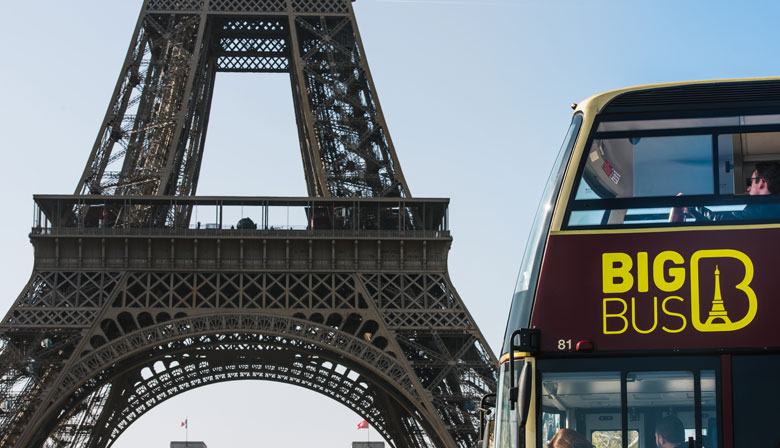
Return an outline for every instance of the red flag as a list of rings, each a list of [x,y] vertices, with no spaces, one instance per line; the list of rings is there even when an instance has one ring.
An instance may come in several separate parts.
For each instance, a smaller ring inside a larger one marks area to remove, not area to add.
[[[186,428],[188,428],[188,419],[185,419],[185,421],[181,422],[181,427]]]
[[[357,426],[357,429],[368,429],[369,426],[367,421],[366,420],[362,420]]]

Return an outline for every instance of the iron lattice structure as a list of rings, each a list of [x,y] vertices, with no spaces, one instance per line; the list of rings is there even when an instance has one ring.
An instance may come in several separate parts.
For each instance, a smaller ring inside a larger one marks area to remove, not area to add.
[[[75,194],[182,196],[195,195],[207,128],[216,72],[290,72],[308,194],[314,197],[405,197],[410,196],[377,99],[350,4],[347,0],[148,0],[141,14],[114,95]],[[181,224],[189,221],[189,209],[128,210],[133,221],[160,224],[170,220]]]
[[[35,196],[37,215],[30,237],[36,253],[32,276],[0,326],[0,445],[24,447],[108,447],[137,419],[159,403],[190,389],[222,381],[256,379],[290,383],[327,395],[362,415],[395,447],[471,448],[477,441],[479,397],[496,389],[496,359],[448,278],[447,256],[451,242],[447,220],[448,200],[412,198],[402,174],[376,96],[349,0],[146,0],[120,78],[74,196]],[[290,74],[309,198],[195,197],[215,77],[218,71],[285,72]],[[296,209],[306,222],[301,228],[274,225],[274,208]],[[222,221],[226,208],[254,209],[260,226],[245,218],[231,229]],[[212,208],[217,222],[203,227],[192,225],[194,209]]]

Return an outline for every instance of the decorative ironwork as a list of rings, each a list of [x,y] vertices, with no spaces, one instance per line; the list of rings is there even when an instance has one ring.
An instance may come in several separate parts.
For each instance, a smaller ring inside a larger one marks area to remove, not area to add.
[[[195,194],[205,139],[214,81],[217,71],[262,72],[290,72],[305,173],[309,195],[315,197],[409,197],[410,193],[406,184],[383,118],[359,40],[353,14],[347,0],[294,0],[281,11],[282,1],[212,0],[208,2],[150,0],[139,22],[114,95],[88,162],[77,188],[76,194],[186,196]],[[132,207],[117,211],[117,218],[136,226],[189,223],[190,209],[178,207]],[[231,17],[223,12],[250,10],[267,16]]]
[[[348,0],[292,0],[292,7],[295,12],[304,13],[346,13],[349,11],[348,6]]]
[[[101,448],[110,446],[130,424],[159,403],[195,387],[238,379],[261,379],[299,385],[335,399],[364,417],[395,447],[471,448],[477,441],[477,400],[496,389],[496,360],[451,283],[447,271],[447,254],[452,241],[447,228],[447,199],[411,199],[378,102],[348,0],[146,0],[115,91],[74,196],[36,196],[37,216],[31,235],[36,261],[30,281],[0,324],[0,446]],[[220,71],[289,72],[309,198],[195,198],[216,72]],[[274,207],[300,207],[307,220],[301,227],[276,225],[268,220]],[[245,216],[233,227],[222,223],[224,206],[260,208],[257,222]],[[191,219],[194,207],[213,207],[220,221],[203,227]]]
[[[348,4],[349,0],[149,0],[147,9],[151,11],[192,11],[203,10],[208,5],[208,11],[216,12],[285,13],[290,7],[294,13],[320,14],[345,14],[350,12]]]
[[[255,12],[259,11],[268,12],[286,12],[287,8],[287,0],[210,0],[209,7],[211,11],[238,12]]]
[[[147,9],[152,10],[177,11],[184,11],[203,10],[206,0],[149,0],[147,4]]]

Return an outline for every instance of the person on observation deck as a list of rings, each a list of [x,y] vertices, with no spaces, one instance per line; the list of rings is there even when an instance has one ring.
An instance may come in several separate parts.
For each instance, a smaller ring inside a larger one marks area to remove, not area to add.
[[[670,415],[663,418],[656,423],[655,435],[657,448],[681,448],[685,446],[685,440],[684,427],[681,421],[676,416]]]

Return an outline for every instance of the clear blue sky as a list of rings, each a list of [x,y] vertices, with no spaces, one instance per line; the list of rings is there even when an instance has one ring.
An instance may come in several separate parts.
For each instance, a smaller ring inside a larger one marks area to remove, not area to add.
[[[780,75],[779,3],[771,1],[667,0],[545,0],[357,0],[354,6],[374,81],[405,176],[415,197],[451,197],[450,219],[454,238],[449,265],[453,283],[495,351],[499,350],[519,263],[538,199],[571,116],[570,104],[598,92],[631,85],[682,80]],[[1,222],[0,308],[5,313],[29,279],[33,255],[27,237],[32,222],[34,193],[72,193],[85,164],[113,90],[141,5],[141,0],[42,0],[5,2],[0,20],[0,36],[3,46],[0,68],[0,153],[4,207]],[[156,407],[127,430],[114,447],[167,447],[170,440],[185,437],[178,423],[189,416],[191,440],[205,440],[210,448],[285,446],[347,448],[351,440],[365,440],[366,431],[354,429],[361,418],[342,406],[308,390],[273,383],[239,382],[205,387],[179,396]],[[219,74],[199,193],[242,195],[306,195],[287,76]]]

